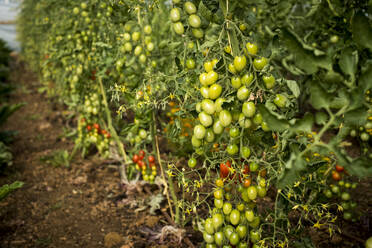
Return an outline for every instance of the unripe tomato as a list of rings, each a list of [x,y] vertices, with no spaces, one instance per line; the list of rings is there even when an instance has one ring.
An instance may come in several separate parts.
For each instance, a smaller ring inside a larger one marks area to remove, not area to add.
[[[223,127],[227,127],[231,124],[232,120],[232,116],[230,112],[226,110],[222,110],[219,114],[219,119],[220,123]]]
[[[214,243],[214,236],[213,234],[209,234],[206,232],[204,232],[203,235],[203,237],[206,243],[210,244]]]
[[[243,70],[245,67],[247,63],[246,58],[243,54],[242,56],[236,56],[234,59],[234,65],[235,69],[239,72]]]
[[[238,89],[241,87],[241,81],[240,77],[236,76],[237,77],[233,77],[231,80],[231,83],[233,88]]]
[[[229,202],[225,202],[223,205],[223,212],[225,215],[229,215],[231,213],[232,209],[232,204]]]
[[[264,120],[261,124],[261,127],[264,132],[266,132],[270,131],[270,129],[268,125]]]
[[[366,241],[365,246],[365,248],[372,248],[372,237],[371,237]]]
[[[203,111],[198,115],[200,123],[205,127],[208,127],[212,125],[213,124],[213,120],[211,116],[206,113],[206,112]]]
[[[224,236],[223,232],[217,232],[214,234],[214,238],[215,242],[218,246],[222,246],[224,242]]]
[[[223,199],[214,199],[214,204],[217,209],[222,209],[224,203]]]
[[[245,216],[248,222],[252,222],[253,221],[255,216],[253,210],[248,210],[245,212]]]
[[[341,199],[345,201],[351,200],[349,199],[351,198],[349,193],[345,192],[344,191],[341,195]]]
[[[215,183],[217,187],[218,187],[222,188],[224,185],[224,183],[222,179],[217,179]]]
[[[80,13],[78,12],[80,12],[78,7],[76,7],[73,9],[73,13],[76,15]]]
[[[205,87],[201,87],[200,90],[201,95],[205,98],[210,98],[209,95],[209,88]]]
[[[362,132],[364,133],[361,133],[360,137],[362,141],[366,141],[365,142],[369,140],[370,137],[369,134],[365,133],[367,132]]]
[[[172,22],[177,22],[181,19],[180,10],[177,8],[173,8],[170,12],[170,18]]]
[[[134,55],[139,56],[142,52],[142,46],[136,46],[136,47],[134,51]]]
[[[150,25],[146,25],[144,28],[144,33],[149,35],[150,34],[152,33],[152,29]]]
[[[247,100],[250,94],[250,90],[245,86],[242,86],[242,88],[241,86],[237,92],[237,98],[242,101],[246,100],[246,98]]]
[[[201,24],[201,20],[199,16],[194,14],[193,14],[189,16],[188,21],[189,25],[194,28],[199,28]]]
[[[255,115],[253,119],[253,123],[257,125],[259,125],[263,122],[262,115],[259,113],[255,114]]]
[[[140,39],[141,35],[140,33],[136,31],[137,32],[133,32],[132,36],[132,40],[134,41],[138,41]]]
[[[249,167],[251,172],[256,172],[258,169],[259,165],[257,163],[253,162],[251,162]]]
[[[246,44],[246,49],[248,53],[252,55],[256,55],[258,51],[258,49],[257,45],[249,42]]]
[[[189,15],[197,13],[196,12],[196,6],[191,2],[187,1],[186,3],[185,1],[184,8],[184,9]]]
[[[253,74],[251,73],[247,74],[249,73],[247,73],[243,75],[241,79],[241,83],[247,86],[248,86],[252,83],[253,79]]]
[[[223,191],[220,187],[218,190],[217,188],[214,192],[214,197],[217,199],[223,199]]]
[[[213,131],[211,129],[207,129],[206,133],[205,140],[210,143],[214,141],[215,136]]]
[[[235,144],[231,144],[227,146],[226,150],[229,155],[234,155],[238,153],[239,149],[237,145]]]
[[[277,94],[274,100],[275,105],[276,105],[281,108],[285,107],[287,102],[287,98],[283,95],[279,94]]]
[[[230,54],[231,52],[231,47],[229,46],[225,46],[224,49],[225,52]]]
[[[213,70],[213,63],[210,61],[204,63],[204,68],[206,72],[209,72]]]
[[[236,232],[237,232],[240,238],[241,239],[245,238],[247,234],[247,226],[243,225],[238,225],[236,228]]]
[[[204,31],[202,29],[198,28],[192,28],[192,33],[195,38],[199,39],[203,38],[204,34]]]
[[[251,120],[245,117],[243,113],[241,113],[240,112],[238,121],[240,126],[247,129],[248,128],[250,128],[252,124]]]
[[[212,70],[213,71],[210,71],[207,73],[206,80],[207,85],[210,85],[215,83],[218,79],[218,73],[216,73],[216,72]]]
[[[140,129],[139,132],[139,136],[143,139],[145,139],[147,137],[147,133],[146,130],[142,129]]]
[[[192,136],[192,140],[190,141],[192,141],[192,145],[197,148],[201,146],[202,142],[199,138],[198,140],[195,136]]]
[[[240,222],[240,213],[237,209],[233,209],[235,210],[232,210],[230,214],[229,219],[231,223],[231,224],[236,225]]]
[[[236,127],[232,127],[229,132],[230,137],[234,138],[239,136],[240,132],[238,128]]]
[[[208,94],[209,98],[214,100],[215,99],[216,99],[221,95],[222,91],[222,86],[218,84],[214,84],[209,87],[209,89]]]
[[[146,55],[142,54],[139,56],[139,59],[140,63],[144,64],[145,63],[147,59]]]
[[[220,98],[216,99],[216,100],[214,104],[215,108],[215,112],[219,113],[220,112],[223,110],[222,107],[223,104],[226,100],[223,98]]]
[[[200,83],[204,86],[207,86],[208,85],[207,82],[207,73],[202,73],[199,75],[199,79]]]
[[[244,115],[245,116],[249,118],[254,116],[255,112],[256,112],[256,108],[254,103],[252,102],[245,102],[244,104],[243,102],[242,112]]]
[[[259,186],[258,184],[257,189],[258,196],[262,198],[266,196],[267,191],[265,187],[260,185]]]
[[[264,57],[260,57],[262,58],[258,58],[254,59],[253,64],[255,69],[257,70],[261,70],[266,66],[268,62],[266,58]]]
[[[204,126],[199,124],[195,126],[194,129],[194,137],[196,137],[197,139],[201,139],[200,140],[204,138],[206,134],[206,130]]]
[[[187,59],[186,62],[186,67],[189,69],[194,69],[195,67],[195,60],[191,59]]]
[[[273,75],[270,75],[266,76],[266,75],[262,77],[263,80],[267,89],[272,89],[275,85],[275,79]]]
[[[251,230],[250,233],[250,239],[252,242],[253,243],[257,243],[261,238],[261,236],[258,230]]]
[[[242,157],[246,159],[250,157],[251,152],[249,147],[245,146],[243,146],[241,150],[241,153]]]
[[[173,28],[176,34],[182,35],[184,32],[184,27],[182,23],[181,22],[177,22],[173,24]]]
[[[255,200],[257,197],[257,190],[256,186],[251,186],[247,188],[247,195],[250,200]]]
[[[132,51],[132,44],[130,42],[126,42],[125,44],[124,42],[124,47],[125,51],[129,52]]]
[[[221,134],[223,132],[224,128],[224,127],[219,120],[218,120],[214,122],[213,127],[213,132],[216,134]]]
[[[234,64],[230,63],[228,66],[229,71],[234,74],[238,73],[237,72],[236,67],[235,69]]]
[[[222,226],[223,222],[223,216],[219,213],[217,213],[213,215],[212,218],[213,225],[215,230],[217,230]]]
[[[190,168],[194,168],[196,166],[197,162],[195,158],[191,157],[188,161],[188,165]]]

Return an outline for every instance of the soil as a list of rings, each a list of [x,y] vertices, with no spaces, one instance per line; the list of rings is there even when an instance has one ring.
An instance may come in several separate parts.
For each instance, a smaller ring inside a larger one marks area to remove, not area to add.
[[[19,62],[14,62],[11,82],[16,88],[8,102],[14,103],[25,102],[25,106],[11,117],[5,125],[5,130],[17,130],[18,134],[11,146],[14,158],[13,165],[0,176],[0,185],[18,180],[25,183],[23,187],[9,195],[6,199],[0,202],[0,247],[105,247],[110,248],[119,247],[123,248],[138,247],[189,247],[183,243],[179,244],[177,236],[173,234],[181,231],[171,227],[162,213],[158,210],[151,216],[146,200],[149,196],[144,189],[132,194],[125,193],[120,183],[119,174],[116,166],[110,165],[110,161],[101,160],[93,155],[85,159],[76,157],[69,166],[53,166],[53,160],[45,159],[59,151],[72,151],[73,143],[71,139],[66,139],[64,133],[69,124],[66,120],[69,113],[65,107],[49,98],[38,90],[41,86],[36,77],[25,69],[23,64]],[[140,187],[148,187],[154,196],[161,190],[153,186],[139,184]],[[165,212],[165,200],[161,209]]]
[[[24,186],[0,202],[0,247],[103,247],[109,248],[154,247],[190,247],[190,243],[179,237],[187,235],[196,247],[200,247],[201,236],[199,232],[174,228],[164,212],[168,212],[165,200],[152,212],[147,200],[162,193],[162,189],[155,185],[133,184],[130,191],[121,185],[117,167],[107,160],[102,160],[93,154],[84,159],[77,156],[66,166],[53,164],[53,155],[67,151],[71,152],[73,148],[73,140],[66,137],[72,121],[68,121],[70,113],[65,106],[48,97],[39,90],[41,86],[34,74],[27,71],[21,62],[14,62],[11,79],[16,89],[8,100],[12,103],[26,102],[25,106],[11,117],[5,126],[5,130],[17,130],[18,134],[11,146],[15,163],[0,175],[0,185],[18,180],[24,182]],[[358,200],[359,207],[363,212],[363,216],[355,223],[337,220],[343,232],[330,237],[327,230],[309,229],[301,235],[318,247],[363,247],[362,243],[372,234],[372,193],[371,180],[366,180],[361,183],[353,198]],[[267,198],[267,205],[273,204],[274,196]],[[300,247],[312,247],[301,243]]]

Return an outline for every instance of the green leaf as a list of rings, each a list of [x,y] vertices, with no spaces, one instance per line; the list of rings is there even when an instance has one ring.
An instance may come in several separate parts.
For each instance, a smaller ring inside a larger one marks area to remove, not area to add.
[[[239,54],[240,49],[239,46],[239,42],[236,34],[235,29],[231,29],[233,30],[229,31],[230,35],[230,39],[232,48],[232,54],[233,56],[237,56],[241,54]]]
[[[317,83],[313,81],[312,80],[310,87],[310,100],[311,104],[314,108],[318,110],[322,108],[328,108],[332,99],[331,100],[331,96],[325,92],[323,88]]]
[[[2,186],[1,185],[0,192],[0,200],[4,199],[7,196],[13,191],[20,188],[24,185],[24,183],[19,181],[16,181],[10,185],[6,184]]]
[[[360,77],[359,82],[359,87],[363,94],[364,94],[367,89],[371,89],[372,87],[372,64],[369,64],[364,68],[363,73]]]
[[[342,51],[340,56],[339,65],[341,69],[344,74],[349,76],[352,83],[353,82],[355,81],[355,74],[357,70],[358,60],[358,51],[355,50],[355,51],[351,48],[347,48],[343,50]]]
[[[204,17],[206,20],[211,21],[212,21],[213,15],[212,11],[211,11],[204,5],[203,1],[200,1],[199,8],[198,6],[198,11],[202,17]]]
[[[361,126],[365,124],[368,117],[368,113],[366,108],[363,107],[358,109],[346,112],[344,116],[345,122],[347,124],[358,126]]]
[[[0,109],[0,125],[4,123],[12,114],[26,104],[24,103],[20,103],[16,104],[10,104],[12,105],[7,104],[3,105]]]
[[[292,185],[300,176],[300,172],[305,169],[306,165],[306,161],[300,156],[297,155],[296,152],[292,152],[291,155],[290,159],[286,162],[285,167],[285,168],[279,179],[277,183],[277,187],[279,188],[283,188],[287,186]]]
[[[361,12],[357,12],[359,13],[356,13],[352,22],[352,32],[354,41],[359,45],[364,48],[368,48],[371,52],[372,50],[372,41],[371,43],[372,37],[372,27],[369,22],[369,19]]]
[[[351,162],[344,165],[346,170],[352,175],[358,176],[361,177],[368,177],[372,176],[372,165],[371,160],[365,157],[359,157]]]
[[[306,113],[304,117],[298,120],[297,120],[295,124],[291,126],[291,131],[296,132],[294,133],[301,132],[311,133],[314,122],[314,118],[312,114],[310,113]]]
[[[277,116],[272,115],[268,109],[262,104],[259,104],[258,107],[259,110],[263,118],[263,119],[268,125],[271,130],[281,132],[285,131],[289,129],[289,123],[285,120],[281,120],[276,117]]]
[[[296,98],[298,98],[300,94],[300,89],[296,81],[292,80],[286,80],[287,84],[288,87]]]

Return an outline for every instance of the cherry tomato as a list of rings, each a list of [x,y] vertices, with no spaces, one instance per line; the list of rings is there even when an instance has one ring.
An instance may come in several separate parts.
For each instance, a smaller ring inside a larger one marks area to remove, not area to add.
[[[284,95],[278,94],[277,94],[274,100],[275,105],[276,105],[281,108],[285,107],[286,105],[287,99]]]
[[[256,186],[251,186],[247,188],[247,195],[250,200],[255,200],[257,197],[257,190]]]
[[[236,225],[240,222],[240,213],[237,209],[233,209],[235,210],[232,210],[229,216],[229,221],[230,219],[231,224]]]
[[[229,166],[223,163],[221,163],[220,166],[220,177],[222,178],[226,178],[229,174]]]
[[[255,216],[253,210],[248,210],[245,212],[245,216],[248,222],[252,222],[253,221]]]
[[[202,106],[203,112],[204,110],[207,114],[212,115],[215,113],[216,109],[215,104],[212,100],[208,99],[204,99],[201,103],[201,108]]]
[[[218,187],[222,188],[224,185],[224,183],[222,179],[217,179],[215,183],[217,187]]]
[[[215,230],[217,230],[221,227],[223,223],[223,219],[224,219],[222,215],[223,214],[217,213],[213,215],[212,218],[213,225]]]
[[[219,246],[223,245],[224,241],[224,236],[223,232],[216,232],[214,235],[214,239],[216,244]]]
[[[263,80],[267,89],[272,89],[275,85],[275,79],[273,75],[270,75],[266,76],[266,75],[262,77]]]
[[[184,27],[182,23],[181,22],[177,22],[173,24],[173,28],[176,34],[182,35],[184,32]]]
[[[184,9],[189,15],[194,14],[195,14],[197,10],[196,11],[196,6],[191,2],[187,1],[186,3],[185,1],[184,8]]]
[[[204,63],[204,68],[206,72],[209,72],[213,70],[213,63],[210,61]]]
[[[234,74],[238,73],[237,72],[236,68],[235,68],[233,63],[230,63],[228,66],[229,71]]]
[[[216,189],[214,192],[214,197],[217,199],[223,199],[223,190],[219,188],[220,189]]]
[[[201,87],[200,90],[201,95],[205,98],[210,98],[209,95],[209,88],[205,87]]]
[[[214,141],[215,137],[214,133],[211,129],[207,129],[206,131],[205,140],[210,143]]]
[[[206,112],[203,111],[198,115],[200,123],[205,127],[208,127],[212,125],[213,124],[213,120],[210,114],[209,116]]]
[[[245,238],[247,234],[247,226],[243,225],[238,225],[236,228],[236,232],[237,232],[240,238],[241,239]]]
[[[201,73],[199,76],[199,80],[200,82],[203,86],[207,86],[207,76],[208,74],[204,72],[205,73]]]
[[[236,76],[237,77],[234,77],[231,79],[231,83],[233,88],[238,89],[240,88],[242,83],[241,84],[241,80],[240,77]]]
[[[241,56],[236,56],[234,59],[234,65],[235,69],[239,72],[243,70],[245,67],[247,63],[246,57],[243,55]]]
[[[223,212],[225,215],[229,215],[231,213],[232,209],[232,204],[229,202],[225,202],[223,205]]]
[[[194,69],[195,67],[195,60],[191,59],[187,59],[186,62],[186,67],[189,69]]]
[[[333,180],[338,181],[342,180],[341,179],[341,175],[336,171],[332,171],[332,176]]]
[[[217,81],[219,76],[218,73],[212,70],[208,72],[206,76],[206,81],[207,85],[209,85],[213,84]]]
[[[344,167],[340,165],[336,165],[335,168],[337,172],[343,172],[344,171]]]
[[[230,137],[234,138],[239,136],[240,132],[238,128],[236,127],[232,127],[229,132]]]
[[[190,168],[194,168],[196,166],[197,162],[195,158],[191,157],[188,161],[188,165]]]
[[[180,19],[181,18],[180,11],[178,8],[173,8],[170,12],[170,18],[172,22],[178,22]]]
[[[241,86],[237,92],[237,98],[242,101],[246,100],[249,96],[250,95],[250,91],[246,86],[242,86],[242,88]]]
[[[266,66],[268,62],[266,58],[264,57],[260,57],[262,58],[258,58],[254,59],[253,64],[255,69],[257,70],[261,70]]]
[[[256,112],[256,108],[254,103],[249,101],[250,102],[247,102],[243,103],[242,112],[244,115],[244,116],[249,118],[254,116],[255,112]]]
[[[132,161],[135,163],[137,163],[139,159],[139,157],[136,153],[135,155],[133,155]]]
[[[258,230],[251,230],[250,233],[250,239],[252,242],[253,243],[257,243],[261,238],[261,236]]]
[[[213,224],[212,218],[207,218],[205,221],[205,226],[204,224],[205,231],[209,234],[213,234],[215,230]]]
[[[194,136],[198,139],[202,139],[204,138],[206,134],[206,130],[204,126],[199,124],[195,126],[194,129]]]
[[[218,120],[214,122],[213,127],[213,132],[216,134],[221,134],[224,130],[224,126],[222,126],[221,122]]]
[[[219,120],[221,124],[223,127],[227,127],[231,124],[232,120],[232,116],[230,112],[226,110],[222,110],[219,114]]]
[[[331,191],[336,194],[338,194],[340,191],[339,187],[335,185],[331,187]]]
[[[244,85],[248,86],[252,83],[253,79],[253,74],[251,73],[247,74],[249,73],[245,74],[244,74],[241,79],[241,81]]]
[[[203,237],[206,243],[210,244],[214,243],[214,235],[210,234],[209,234],[206,232],[204,232],[203,235]]]
[[[188,21],[189,25],[194,28],[199,28],[201,24],[201,20],[199,16],[194,14],[193,14],[189,16]]]
[[[237,145],[235,144],[231,144],[227,146],[226,150],[229,155],[234,155],[238,153],[239,149]]]
[[[341,195],[341,199],[345,201],[351,200],[350,199],[351,197],[349,193],[345,192],[344,191]]]
[[[148,158],[148,162],[150,163],[154,163],[155,161],[155,157],[152,155],[151,154]]]
[[[231,233],[231,234],[229,238],[230,244],[235,246],[236,245],[239,243],[240,239],[239,240],[239,235],[235,232]]]
[[[243,146],[241,150],[241,153],[242,157],[246,159],[249,158],[249,157],[251,153],[250,148],[245,146]]]
[[[222,208],[224,203],[223,199],[214,199],[214,204],[217,209],[221,209]]]
[[[267,192],[266,188],[264,186],[258,185],[257,188],[257,192],[258,196],[262,198],[266,196]]]
[[[199,28],[193,28],[192,31],[193,36],[198,39],[199,39],[203,38],[204,34],[203,30]]]
[[[248,42],[246,45],[246,49],[249,54],[256,55],[258,51],[258,48],[256,44],[250,43]]]
[[[253,119],[253,123],[257,124],[255,125],[260,125],[263,121],[262,115],[260,113],[256,113]]]
[[[209,98],[213,99],[213,100],[218,98],[221,95],[222,91],[222,86],[218,84],[215,84],[211,85],[208,91],[208,94]]]
[[[191,141],[193,146],[197,148],[201,146],[202,142],[202,141],[194,136],[192,136],[192,140]]]

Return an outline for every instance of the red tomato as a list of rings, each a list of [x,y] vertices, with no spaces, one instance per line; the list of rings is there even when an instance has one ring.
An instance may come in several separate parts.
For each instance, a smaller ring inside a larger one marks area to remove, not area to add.
[[[341,180],[341,178],[340,174],[336,171],[332,171],[332,176],[333,180],[337,181]]]
[[[106,137],[106,138],[110,139],[108,138],[111,138],[111,134],[107,132]]]
[[[155,161],[155,157],[152,155],[151,154],[148,158],[149,163],[154,163]]]
[[[100,129],[100,125],[98,123],[94,123],[93,125],[96,130],[99,130]]]
[[[136,163],[139,161],[139,156],[136,154],[135,154],[132,159],[133,162]]]
[[[227,162],[225,163],[227,164],[221,163],[220,166],[220,177],[222,178],[226,178],[229,174],[229,167],[231,167],[231,165],[229,161]]]
[[[144,157],[146,153],[145,152],[144,150],[140,150],[139,153],[138,153],[141,158],[141,156]]]
[[[138,160],[137,163],[137,165],[141,168],[145,166],[145,164],[142,160]]]
[[[335,168],[337,172],[343,172],[344,171],[344,167],[339,165],[336,165]]]
[[[87,125],[87,127],[86,127],[88,131],[91,131],[92,129],[91,125]]]
[[[151,168],[156,167],[156,164],[154,163],[149,163],[149,168],[153,169]]]
[[[244,167],[243,175],[244,174],[249,174],[250,170],[249,165],[245,164]]]

